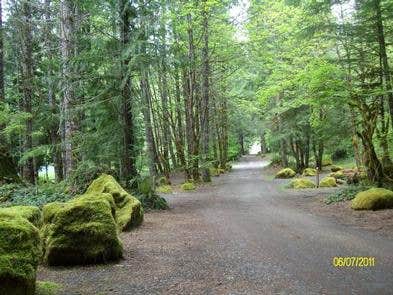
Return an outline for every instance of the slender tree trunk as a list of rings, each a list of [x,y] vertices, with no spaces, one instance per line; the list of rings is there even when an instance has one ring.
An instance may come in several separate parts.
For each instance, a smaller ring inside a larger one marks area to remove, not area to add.
[[[75,129],[74,114],[73,106],[75,102],[75,95],[73,82],[75,77],[73,62],[75,41],[74,16],[74,1],[70,0],[60,0],[61,32],[61,51],[63,66],[62,65],[63,73],[63,89],[62,112],[64,136],[63,141],[63,175],[66,179],[70,177],[72,171],[75,167],[75,161],[73,153],[73,137]]]
[[[202,65],[203,63],[202,76],[203,81],[202,84],[202,112],[201,121],[202,143],[202,160],[203,164],[202,175],[202,180],[205,182],[210,182],[211,178],[209,169],[208,165],[209,159],[209,100],[209,80],[210,76],[209,53],[209,27],[207,7],[206,0],[204,0],[202,7],[203,10],[202,15],[203,21],[202,25],[203,29],[203,35],[204,45],[202,51]]]
[[[122,82],[123,86],[121,90],[121,97],[122,101],[121,112],[121,117],[123,141],[122,167],[121,171],[123,179],[131,179],[137,175],[136,165],[136,161],[134,125],[132,109],[131,77],[129,71],[129,66],[131,58],[129,55],[123,58],[121,64]],[[130,25],[131,18],[130,3],[126,0],[119,0],[120,16],[120,35],[122,52],[124,53],[130,44],[130,36],[131,32]]]
[[[32,26],[31,3],[25,1],[21,3],[21,15],[23,19],[21,23],[21,66],[22,78],[23,104],[24,113],[25,112],[31,116],[26,121],[26,132],[23,145],[24,154],[28,152],[33,148],[33,141],[32,137],[33,129],[32,109],[33,91],[34,76],[33,69],[32,44]],[[30,183],[35,183],[35,169],[33,157],[28,157],[23,167],[23,178]]]

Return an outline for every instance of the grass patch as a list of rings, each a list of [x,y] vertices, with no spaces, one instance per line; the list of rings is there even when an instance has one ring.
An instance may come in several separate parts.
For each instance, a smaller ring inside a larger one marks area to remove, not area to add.
[[[45,281],[37,281],[36,286],[36,290],[35,295],[56,295],[62,288],[63,287],[59,284],[53,282]]]

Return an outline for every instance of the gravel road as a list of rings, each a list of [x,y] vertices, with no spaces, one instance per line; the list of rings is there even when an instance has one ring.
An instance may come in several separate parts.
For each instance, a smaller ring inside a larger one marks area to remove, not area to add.
[[[246,156],[236,165],[231,173],[214,179],[213,184],[200,187],[197,192],[173,194],[167,197],[171,210],[146,214],[144,224],[132,232],[122,234],[125,251],[125,259],[116,264],[98,266],[70,268],[40,268],[39,279],[58,282],[64,285],[64,294],[393,294],[393,237],[384,237],[374,232],[340,224],[332,219],[316,215],[293,205],[292,198],[302,197],[283,189],[283,181],[274,180],[261,169],[268,163],[253,156]],[[335,256],[360,256],[375,257],[376,267],[350,267],[336,268],[331,264]]]

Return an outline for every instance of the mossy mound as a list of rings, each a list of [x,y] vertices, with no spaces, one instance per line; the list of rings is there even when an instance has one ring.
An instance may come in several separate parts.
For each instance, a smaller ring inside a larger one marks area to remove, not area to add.
[[[218,168],[212,167],[210,167],[209,170],[211,176],[215,176],[216,177],[220,176],[220,172]]]
[[[19,216],[20,217],[26,219],[30,222],[37,227],[40,227],[42,224],[42,216],[41,212],[39,208],[35,206],[14,206],[10,207],[0,208],[0,216],[9,217]]]
[[[44,262],[50,265],[79,265],[101,263],[120,259],[122,256],[122,246],[118,236],[118,230],[113,209],[108,201],[102,198],[93,199],[93,194],[91,199],[87,198],[83,199],[76,199],[66,203],[51,203],[43,207],[44,224],[41,231],[44,245]]]
[[[322,166],[328,166],[333,165],[332,159],[327,157],[328,158],[324,158],[322,161]]]
[[[39,231],[33,224],[26,219],[21,217],[17,213],[13,216],[9,215],[0,215],[0,295],[7,295],[11,294],[16,295],[32,295],[35,293],[36,271],[42,252]]]
[[[343,170],[343,167],[335,165],[334,165],[329,169],[333,172],[337,172]]]
[[[346,178],[346,174],[345,176],[344,171],[340,170],[339,171],[330,173],[329,175],[330,177],[334,177],[336,180],[338,179],[345,180]]]
[[[169,179],[168,179],[164,176],[160,177],[158,180],[158,184],[161,185],[170,185],[171,183]]]
[[[56,283],[52,282],[42,281],[38,281],[36,285],[36,291],[35,295],[55,295],[59,293],[60,290],[61,292],[62,286]]]
[[[156,190],[158,193],[169,194],[173,192],[172,187],[169,185],[160,185]]]
[[[302,189],[311,188],[315,188],[315,184],[311,180],[304,178],[296,178],[298,179],[294,179],[290,182],[289,187],[295,189]]]
[[[319,187],[335,187],[337,186],[336,179],[333,177],[328,176],[328,177],[323,178],[320,182]]]
[[[124,190],[116,180],[111,176],[106,174],[102,174],[102,175],[91,183],[86,192],[86,194],[91,194],[96,195],[101,193],[105,193],[110,194],[113,198],[116,210],[116,219],[119,229],[123,231],[130,229],[141,224],[143,220],[143,209],[141,203],[138,199],[134,197]]]
[[[358,193],[352,201],[351,208],[357,210],[375,210],[382,209],[393,208],[393,191],[381,188],[371,188],[371,189]]]
[[[181,185],[181,189],[184,191],[191,191],[196,189],[196,187],[194,183],[192,182],[186,182]]]
[[[303,175],[304,176],[316,176],[317,172],[317,170],[313,168],[306,168],[305,170],[304,168]]]
[[[278,178],[291,178],[295,176],[296,174],[296,172],[290,168],[287,168],[280,170],[276,175],[275,177]]]

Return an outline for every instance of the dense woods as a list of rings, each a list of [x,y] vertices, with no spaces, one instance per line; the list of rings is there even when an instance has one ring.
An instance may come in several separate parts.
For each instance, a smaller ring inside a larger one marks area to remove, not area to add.
[[[356,166],[366,168],[369,180],[380,185],[391,179],[392,164],[391,157],[393,102],[391,68],[391,18],[393,4],[388,0],[328,1],[301,0],[273,1],[141,1],[12,0],[4,2],[0,45],[1,143],[1,182],[21,181],[38,185],[46,168],[53,169],[48,178],[69,183],[81,182],[86,175],[108,172],[115,174],[129,186],[139,177],[147,175],[155,179],[163,175],[168,183],[173,172],[183,171],[185,180],[209,182],[211,168],[226,169],[228,161],[246,153],[253,142],[261,141],[261,153],[274,152],[274,161],[284,166],[293,166],[299,172],[308,167],[320,167],[331,158],[353,158]]]

